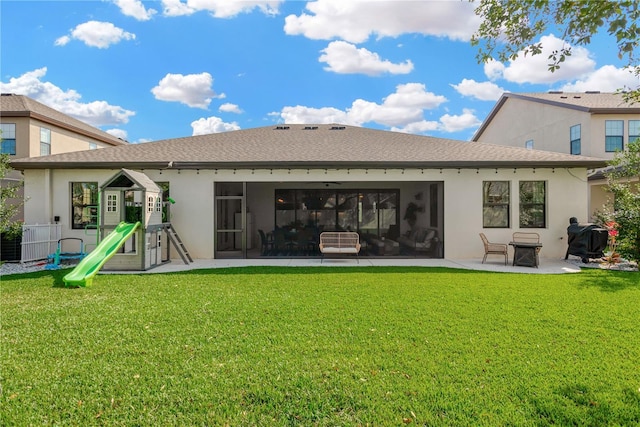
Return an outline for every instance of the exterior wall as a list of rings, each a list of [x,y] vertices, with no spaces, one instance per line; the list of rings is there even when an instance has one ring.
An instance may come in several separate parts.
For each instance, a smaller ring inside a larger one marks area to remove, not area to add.
[[[570,154],[570,127],[581,123],[582,139],[582,155],[591,156],[588,141],[591,130],[589,113],[513,98],[508,98],[477,141],[481,142],[525,148],[525,141],[534,140],[534,149]]]
[[[594,114],[538,102],[509,98],[491,121],[477,142],[481,142],[518,147],[525,147],[525,141],[534,140],[534,149],[570,154],[570,128],[575,125],[581,124],[581,155],[605,159],[613,159],[614,153],[605,151],[605,120],[624,120],[624,136],[623,143],[625,148],[629,145],[628,125],[630,120],[640,120],[640,114]]]
[[[469,259],[481,257],[484,252],[478,233],[483,231],[493,241],[509,242],[514,231],[532,231],[540,233],[543,246],[541,257],[562,258],[566,251],[566,231],[570,217],[576,216],[580,222],[586,222],[589,216],[586,172],[585,168],[561,169],[511,169],[438,169],[410,170],[390,169],[386,172],[379,170],[258,170],[181,171],[171,170],[143,170],[153,181],[170,181],[170,195],[176,202],[171,208],[171,221],[193,258],[208,259],[214,258],[214,182],[249,182],[249,211],[254,214],[255,230],[262,227],[267,229],[273,225],[273,188],[284,188],[289,183],[310,183],[321,186],[339,181],[344,189],[358,182],[358,186],[367,183],[373,188],[401,188],[400,208],[402,231],[406,231],[407,226],[402,217],[406,204],[414,198],[416,189],[428,189],[426,183],[443,182],[444,193],[437,196],[444,201],[444,219],[438,223],[443,228],[444,256],[449,259]],[[95,244],[95,236],[88,235],[82,230],[71,230],[70,181],[97,181],[99,186],[116,174],[118,170],[25,170],[25,194],[31,199],[27,202],[25,219],[30,223],[48,223],[56,215],[60,216],[63,237],[82,237],[87,245]],[[482,182],[486,180],[511,181],[511,227],[507,229],[482,229]],[[518,182],[522,180],[542,180],[547,182],[547,227],[543,229],[519,229]]]
[[[589,204],[590,208],[590,213],[589,222],[595,222],[596,220],[594,215],[596,211],[601,211],[612,206],[612,202],[613,196],[607,189],[606,184],[606,180],[598,183],[589,183],[590,200]]]
[[[587,154],[593,157],[603,158],[609,160],[614,158],[615,152],[605,152],[605,120],[624,120],[624,129],[623,146],[626,151],[630,142],[628,133],[629,129],[629,120],[640,120],[640,114],[608,115],[597,114],[592,116],[590,134],[591,154]],[[584,133],[584,126],[583,128],[583,135]]]

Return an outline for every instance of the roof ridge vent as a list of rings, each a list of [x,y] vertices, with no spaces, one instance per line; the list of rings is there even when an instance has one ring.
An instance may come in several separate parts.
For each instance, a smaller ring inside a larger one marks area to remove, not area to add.
[[[552,91],[548,91],[548,94],[563,94],[563,91],[556,91],[550,90]]]
[[[332,130],[343,130],[347,127],[343,126],[333,126],[329,129]]]
[[[291,128],[288,126],[276,126],[275,130],[287,130]]]
[[[584,93],[589,94],[600,94],[600,91],[587,91]]]

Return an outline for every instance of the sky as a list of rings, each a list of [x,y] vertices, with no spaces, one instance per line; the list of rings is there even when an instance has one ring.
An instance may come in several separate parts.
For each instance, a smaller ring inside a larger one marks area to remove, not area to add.
[[[504,92],[591,91],[611,92],[624,87],[638,87],[638,79],[624,69],[625,61],[618,58],[615,39],[605,33],[597,35],[587,47],[572,46],[573,53],[556,73],[548,72],[548,54],[562,46],[560,35],[549,32],[539,37],[545,51],[540,56],[519,56],[515,61],[479,64],[470,39],[480,22],[468,1],[328,0],[306,1],[169,0],[155,1],[125,0],[46,1],[0,0],[0,92],[25,95],[132,143],[136,143],[282,124],[336,123],[468,141]]]

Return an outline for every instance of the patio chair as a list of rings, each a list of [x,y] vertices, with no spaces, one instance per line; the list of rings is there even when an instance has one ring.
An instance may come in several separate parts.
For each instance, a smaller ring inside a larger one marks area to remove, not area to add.
[[[479,233],[481,239],[482,239],[484,246],[484,252],[485,250],[484,257],[482,263],[484,264],[488,255],[492,254],[499,255],[503,255],[505,258],[505,265],[509,264],[508,263],[508,248],[507,244],[489,242],[485,234],[483,233]]]
[[[274,248],[273,244],[273,240],[269,239],[263,230],[259,229],[258,231],[261,239],[261,252],[262,256],[270,255],[272,252]]]

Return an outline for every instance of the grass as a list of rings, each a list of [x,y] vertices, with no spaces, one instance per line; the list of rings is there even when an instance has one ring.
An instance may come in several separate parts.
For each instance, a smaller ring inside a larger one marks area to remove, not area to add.
[[[561,275],[534,275],[475,272],[438,268],[283,268],[265,267],[194,271],[176,274],[100,275],[90,288],[68,289],[61,287],[64,270],[3,277],[1,282],[0,425],[414,425],[613,426],[640,425],[640,276],[636,273],[593,271]]]

